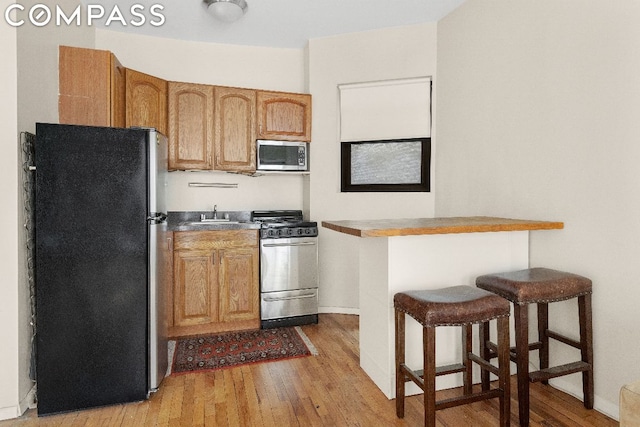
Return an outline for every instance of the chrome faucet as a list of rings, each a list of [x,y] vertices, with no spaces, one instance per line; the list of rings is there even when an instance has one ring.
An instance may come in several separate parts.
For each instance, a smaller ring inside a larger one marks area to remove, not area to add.
[[[214,220],[217,219],[217,205],[214,205],[213,212],[213,218]]]

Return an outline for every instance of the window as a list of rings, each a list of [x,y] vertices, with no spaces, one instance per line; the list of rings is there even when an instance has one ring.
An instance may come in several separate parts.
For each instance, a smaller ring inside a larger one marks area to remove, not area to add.
[[[430,138],[409,138],[393,140],[346,142],[342,142],[341,159],[342,175],[341,192],[393,191],[402,192],[430,192]]]
[[[431,118],[431,79],[427,77],[410,79],[340,85],[340,115],[341,161],[341,192],[357,191],[430,191],[431,140],[430,136]]]

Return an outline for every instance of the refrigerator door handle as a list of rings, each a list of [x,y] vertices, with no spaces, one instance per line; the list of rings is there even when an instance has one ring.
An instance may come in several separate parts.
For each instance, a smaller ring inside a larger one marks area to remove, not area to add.
[[[147,220],[152,222],[155,223],[162,223],[166,221],[168,216],[164,213],[152,213],[151,215],[147,217]]]

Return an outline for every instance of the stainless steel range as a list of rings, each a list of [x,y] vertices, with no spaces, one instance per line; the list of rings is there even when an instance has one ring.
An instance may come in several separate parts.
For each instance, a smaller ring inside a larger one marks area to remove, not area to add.
[[[318,230],[316,222],[304,221],[302,211],[292,210],[281,210],[279,211],[253,211],[251,220],[261,223],[260,238],[261,313],[261,324],[263,328],[309,324],[318,322],[318,247],[317,242]]]

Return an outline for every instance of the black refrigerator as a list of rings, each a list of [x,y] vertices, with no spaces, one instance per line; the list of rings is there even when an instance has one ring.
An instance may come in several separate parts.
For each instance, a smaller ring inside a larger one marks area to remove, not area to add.
[[[37,123],[36,128],[35,157],[35,280],[36,306],[36,382],[38,415],[46,415],[145,399],[158,387],[167,370],[167,323],[164,311],[164,287],[167,246],[164,241],[167,233],[165,199],[167,160],[167,142],[165,137],[153,129],[126,129]]]

